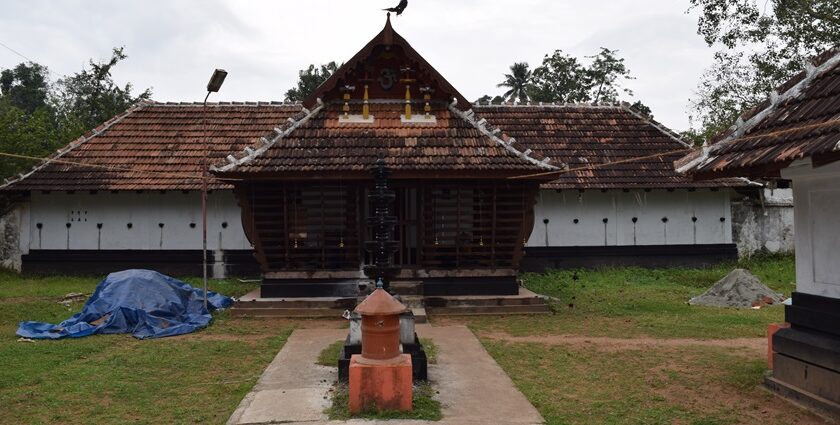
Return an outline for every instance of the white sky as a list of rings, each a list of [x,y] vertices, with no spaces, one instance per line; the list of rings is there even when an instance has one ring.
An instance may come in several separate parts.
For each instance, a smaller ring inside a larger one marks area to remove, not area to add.
[[[139,89],[151,87],[157,101],[202,101],[206,83],[215,67],[225,68],[230,74],[221,92],[212,100],[282,100],[285,91],[296,83],[298,70],[312,64],[347,60],[383,28],[385,15],[377,9],[394,6],[399,0],[324,0],[316,1],[260,0],[155,0],[133,1],[93,0],[0,0],[0,42],[41,64],[47,65],[56,76],[77,72],[90,58],[107,59],[113,46],[125,46],[129,59],[117,67],[115,78],[121,82],[131,82]],[[601,46],[619,50],[636,79],[627,85],[635,91],[635,99],[650,105],[657,119],[676,130],[688,128],[688,102],[704,69],[712,64],[713,52],[696,33],[696,16],[686,13],[689,0],[410,0],[406,13],[393,21],[396,29],[471,102],[485,94],[500,94],[496,85],[513,62],[526,61],[537,67],[544,55],[558,48],[579,57],[596,53]],[[0,68],[9,68],[24,60],[0,46]]]

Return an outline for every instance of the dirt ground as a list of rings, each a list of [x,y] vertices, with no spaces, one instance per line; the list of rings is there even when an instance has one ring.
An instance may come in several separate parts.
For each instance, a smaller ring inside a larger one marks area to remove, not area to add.
[[[666,360],[657,367],[647,370],[647,381],[669,382],[665,387],[654,390],[655,395],[693,411],[711,411],[723,408],[739,411],[741,415],[740,424],[780,423],[795,425],[823,425],[840,423],[831,419],[814,415],[759,386],[745,390],[740,390],[730,385],[723,385],[713,378],[718,372],[710,370],[698,371],[701,376],[688,382],[668,378],[669,371],[686,369],[685,361]],[[487,340],[514,343],[524,343],[566,347],[610,353],[625,351],[652,350],[666,350],[685,347],[709,347],[727,349],[727,353],[737,355],[748,359],[767,358],[767,338],[746,338],[713,340],[703,339],[661,339],[645,337],[627,338],[590,337],[573,335],[515,336],[500,332],[479,332],[480,337]],[[677,421],[674,425],[689,424]]]
[[[517,343],[535,343],[549,345],[566,345],[581,348],[592,348],[602,351],[611,352],[636,349],[670,347],[703,346],[735,349],[731,352],[753,357],[761,353],[766,353],[768,341],[764,338],[747,338],[714,340],[700,339],[661,339],[646,337],[623,338],[593,337],[570,335],[524,336],[513,336],[505,333],[495,332],[480,332],[479,337]]]

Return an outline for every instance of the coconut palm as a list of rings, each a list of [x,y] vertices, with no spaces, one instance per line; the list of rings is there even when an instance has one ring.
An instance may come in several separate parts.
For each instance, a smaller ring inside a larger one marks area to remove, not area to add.
[[[518,100],[523,103],[529,101],[528,88],[531,78],[531,71],[527,63],[523,62],[513,64],[510,68],[510,73],[505,75],[505,81],[497,85],[497,87],[504,87],[510,89],[502,96],[512,102]]]

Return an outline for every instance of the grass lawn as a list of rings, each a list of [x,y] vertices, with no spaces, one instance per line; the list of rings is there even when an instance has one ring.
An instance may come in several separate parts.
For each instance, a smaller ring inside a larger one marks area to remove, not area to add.
[[[432,319],[434,324],[466,324],[474,330],[488,350],[550,424],[679,424],[690,425],[741,424],[823,424],[818,418],[777,399],[758,388],[766,368],[762,342],[768,323],[783,321],[783,309],[742,310],[688,307],[687,299],[702,292],[736,265],[732,264],[706,269],[624,269],[552,273],[524,276],[529,289],[557,298],[554,315]],[[81,302],[66,307],[56,302],[69,292],[91,293],[99,279],[50,277],[29,279],[0,271],[0,355],[6,367],[0,368],[0,423],[224,423],[295,327],[341,327],[342,322],[242,319],[219,314],[210,329],[183,337],[139,342],[125,335],[33,343],[17,342],[14,333],[20,320],[36,320],[56,323],[79,311]],[[794,288],[794,265],[791,257],[767,257],[741,263],[773,288],[788,295]],[[249,292],[255,285],[224,281],[212,283],[212,289],[234,296]]]
[[[0,423],[20,424],[103,423],[224,423],[286,340],[292,329],[292,324],[278,323],[278,327],[269,327],[260,321],[230,318],[221,313],[209,329],[189,336],[157,340],[139,341],[127,335],[97,336],[77,340],[41,341],[34,343],[18,342],[14,334],[19,322],[26,319],[58,323],[81,309],[81,302],[65,307],[56,301],[69,292],[91,293],[100,279],[51,277],[30,279],[7,273],[0,273],[0,354],[4,367],[0,368],[0,406],[4,406]],[[213,282],[212,289],[233,295],[245,294],[252,286],[229,282]]]
[[[670,269],[654,270],[627,268],[590,271],[558,271],[524,276],[526,286],[533,291],[556,298],[553,304],[554,314],[541,316],[450,318],[432,320],[435,324],[466,323],[480,336],[485,347],[550,424],[675,424],[698,425],[751,424],[824,424],[823,420],[782,401],[760,388],[766,369],[766,346],[764,340],[768,323],[784,321],[784,309],[740,310],[688,306],[686,300],[703,292],[735,267],[748,268],[771,288],[788,296],[795,288],[795,274],[793,257],[757,257],[751,260],[704,269]]]
[[[628,268],[591,271],[555,271],[540,275],[530,274],[523,276],[526,286],[532,291],[558,299],[552,304],[555,314],[542,316],[486,317],[466,319],[470,327],[480,333],[502,332],[520,336],[529,335],[578,335],[628,338],[644,336],[663,338],[726,338],[761,337],[765,335],[768,323],[784,322],[784,309],[780,307],[752,310],[726,309],[688,306],[688,298],[701,294],[736,267],[749,269],[771,288],[788,296],[795,288],[795,271],[793,257],[775,256],[757,258],[737,264],[727,264],[704,269],[663,269],[655,270]],[[450,320],[446,319],[436,323],[445,323]]]

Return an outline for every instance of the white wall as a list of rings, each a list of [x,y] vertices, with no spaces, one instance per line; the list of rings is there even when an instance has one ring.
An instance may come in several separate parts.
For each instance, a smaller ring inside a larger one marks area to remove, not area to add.
[[[704,189],[693,192],[682,190],[629,191],[541,191],[535,213],[535,226],[527,246],[583,246],[717,244],[732,243],[730,192]],[[193,250],[201,248],[201,223],[200,194],[196,192],[147,192],[139,194],[134,192],[62,193],[36,193],[32,194],[27,216],[22,224],[21,247],[25,251],[42,249],[101,250]],[[208,213],[208,247],[212,250],[229,250],[252,249],[242,230],[239,208],[232,192],[211,192]],[[228,223],[228,228],[222,229],[222,222]]]
[[[793,180],[796,235],[796,249],[797,290],[804,293],[840,299],[840,161],[816,169],[812,168],[809,160],[800,161],[783,171],[783,178]]]
[[[733,238],[738,247],[739,255],[745,257],[761,252],[780,253],[793,253],[795,248],[794,241],[794,214],[793,193],[791,189],[764,189],[761,197],[744,197],[733,201],[732,205],[733,227]]]
[[[22,240],[28,240],[23,251],[43,249],[52,250],[191,250],[202,249],[202,235],[201,199],[199,192],[178,192],[137,192],[58,193],[33,193],[31,197],[28,224],[21,232],[29,232]],[[214,191],[208,197],[208,250],[231,250],[252,249],[242,229],[240,210],[231,191]],[[227,228],[223,228],[222,223],[227,223]],[[96,226],[101,223],[101,230]]]
[[[657,190],[646,192],[642,190],[626,192],[618,190],[603,192],[599,190],[589,190],[582,192],[575,190],[560,191],[541,190],[535,212],[535,228],[528,242],[528,247],[670,245],[711,244],[732,243],[730,194],[728,190],[712,191],[708,189],[699,189],[693,192],[686,190]],[[691,221],[696,216],[697,222]],[[550,220],[546,225],[544,219]]]

